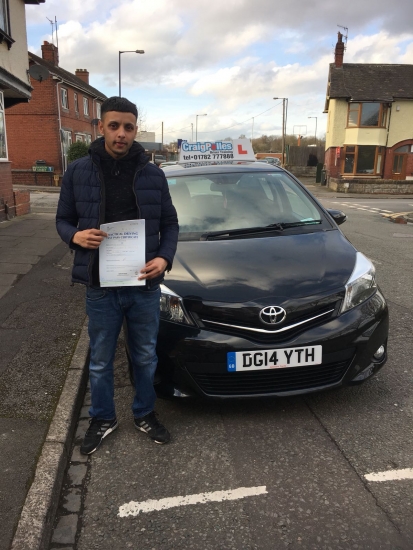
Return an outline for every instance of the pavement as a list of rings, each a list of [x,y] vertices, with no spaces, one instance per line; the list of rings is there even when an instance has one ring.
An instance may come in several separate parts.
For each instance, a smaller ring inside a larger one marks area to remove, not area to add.
[[[76,408],[80,403],[84,386],[84,368],[88,345],[84,324],[85,320],[83,287],[70,285],[70,273],[72,258],[67,246],[62,243],[55,230],[54,213],[33,213],[0,223],[0,544],[0,550],[9,550],[16,532],[14,548],[27,550],[41,548],[53,518],[54,503],[60,493],[59,480],[64,472],[68,447],[71,439]],[[18,522],[29,519],[28,533],[35,534],[30,543],[16,533]]]
[[[57,235],[54,220],[59,188],[30,187],[32,210],[30,214],[0,223],[0,524],[0,550],[39,550],[47,547],[51,534],[64,474],[67,465],[78,414],[83,401],[87,380],[86,367],[88,344],[84,306],[84,290],[80,285],[70,286],[72,256],[68,248]],[[400,198],[400,195],[365,195],[335,192],[314,182],[312,177],[300,179],[317,198]],[[402,195],[410,199],[413,195]]]

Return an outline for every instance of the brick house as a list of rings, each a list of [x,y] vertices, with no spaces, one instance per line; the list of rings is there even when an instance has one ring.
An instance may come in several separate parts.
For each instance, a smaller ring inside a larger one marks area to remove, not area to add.
[[[328,179],[333,178],[364,183],[364,189],[368,188],[367,183],[374,184],[384,180],[413,180],[413,65],[401,64],[343,64],[345,46],[342,39],[342,34],[338,32],[338,40],[335,50],[335,62],[330,65],[325,110],[328,114],[325,162]]]
[[[67,150],[74,141],[82,141],[88,144],[98,137],[97,122],[100,117],[100,105],[107,97],[89,84],[89,72],[84,69],[77,69],[74,75],[59,66],[58,47],[46,41],[41,46],[42,57],[28,53],[30,67],[37,66],[45,69],[50,73],[48,77],[39,81],[31,77],[31,84],[33,88],[31,101],[27,104],[20,104],[10,107],[5,114],[8,128],[9,158],[12,163],[12,176],[14,184],[57,185],[61,176],[67,168]],[[49,172],[32,171],[36,165],[36,170],[52,170]]]
[[[29,212],[29,193],[13,192],[6,122],[6,109],[21,102],[26,102],[30,99],[32,90],[28,76],[28,61],[25,4],[42,4],[46,0],[0,0],[0,222],[9,217]]]

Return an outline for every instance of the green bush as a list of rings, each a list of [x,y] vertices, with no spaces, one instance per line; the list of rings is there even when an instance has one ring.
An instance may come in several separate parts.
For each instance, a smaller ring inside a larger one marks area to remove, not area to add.
[[[88,155],[88,151],[89,147],[85,142],[78,141],[71,144],[68,150],[67,157],[68,163],[70,163],[77,159],[81,158]]]

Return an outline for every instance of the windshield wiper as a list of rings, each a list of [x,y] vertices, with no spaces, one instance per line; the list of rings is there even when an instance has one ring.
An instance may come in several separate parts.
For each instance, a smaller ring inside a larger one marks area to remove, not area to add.
[[[199,240],[202,241],[206,241],[218,237],[222,237],[226,236],[231,237],[274,231],[282,231],[287,228],[311,225],[322,224],[321,218],[320,220],[312,220],[292,222],[279,222],[264,226],[260,226],[247,228],[215,231],[206,232],[202,234]]]
[[[202,234],[199,240],[204,241],[217,237],[226,236],[232,237],[233,236],[238,236],[247,235],[251,234],[277,230],[279,231],[283,231],[282,224],[278,223],[274,223],[267,226],[262,226],[246,228],[238,229],[226,230],[214,231],[206,232]]]
[[[288,222],[282,222],[278,224],[275,224],[281,226],[282,229],[293,227],[297,227],[309,225],[317,225],[322,223],[322,222],[321,218],[317,220],[308,220],[304,221]]]

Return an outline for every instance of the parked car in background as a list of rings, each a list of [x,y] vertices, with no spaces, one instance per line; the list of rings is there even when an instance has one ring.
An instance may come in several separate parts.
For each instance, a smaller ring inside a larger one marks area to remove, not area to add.
[[[162,168],[168,166],[173,166],[178,164],[178,162],[176,161],[165,161],[160,164],[160,168]]]
[[[265,157],[265,159],[264,159],[267,163],[272,165],[279,166],[281,165],[281,161],[278,158],[274,157]]]
[[[343,212],[325,209],[301,183],[283,169],[258,162],[235,164],[184,167],[177,165],[164,168],[180,225],[179,241],[173,267],[161,286],[161,320],[157,347],[158,363],[157,390],[160,395],[194,394],[217,398],[280,396],[300,394],[364,382],[378,371],[387,361],[388,311],[386,301],[376,283],[374,265],[348,241],[337,226],[347,219]]]

